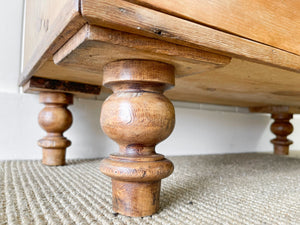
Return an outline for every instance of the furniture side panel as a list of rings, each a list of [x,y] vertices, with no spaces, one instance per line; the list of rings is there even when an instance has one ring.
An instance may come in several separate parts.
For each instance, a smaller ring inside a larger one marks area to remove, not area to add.
[[[20,82],[24,82],[42,63],[46,61],[56,49],[53,45],[59,45],[64,43],[62,39],[68,39],[71,34],[77,32],[76,25],[65,35],[62,34],[70,24],[70,22],[76,20],[80,17],[79,8],[79,0],[27,0],[25,4],[24,30],[23,35],[24,35],[23,48],[23,65],[21,73]],[[80,23],[76,22],[77,25],[81,27]]]

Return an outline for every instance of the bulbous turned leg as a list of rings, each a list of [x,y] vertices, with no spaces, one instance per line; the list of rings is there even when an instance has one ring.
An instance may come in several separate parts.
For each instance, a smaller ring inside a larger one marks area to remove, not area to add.
[[[287,136],[293,132],[293,125],[288,121],[293,118],[293,114],[287,113],[275,113],[271,115],[274,120],[276,120],[272,123],[271,127],[271,131],[276,135],[276,138],[272,139],[271,142],[274,146],[274,154],[281,155],[288,155],[289,153],[289,146],[293,143],[291,140],[287,139]]]
[[[103,80],[104,85],[112,89],[114,93],[106,99],[103,104],[100,119],[102,129],[108,136],[119,144],[119,153],[113,154],[107,159],[102,160],[100,167],[101,172],[112,178],[113,206],[114,211],[127,216],[140,217],[151,215],[158,211],[161,180],[171,174],[173,170],[173,164],[162,155],[155,153],[155,146],[169,136],[174,128],[175,120],[174,108],[172,104],[163,94],[164,91],[174,85],[174,70],[173,66],[167,64],[154,61],[140,60],[124,60],[111,63],[105,66]]]
[[[72,114],[67,108],[68,105],[73,103],[73,96],[70,94],[50,92],[40,92],[40,103],[44,103],[46,105],[39,114],[38,120],[39,124],[48,134],[42,139],[38,141],[38,145],[42,148],[43,152],[43,156],[42,163],[46,165],[53,166],[65,165],[65,158],[66,148],[72,143],[63,136],[63,132],[67,130],[71,126],[72,122]]]

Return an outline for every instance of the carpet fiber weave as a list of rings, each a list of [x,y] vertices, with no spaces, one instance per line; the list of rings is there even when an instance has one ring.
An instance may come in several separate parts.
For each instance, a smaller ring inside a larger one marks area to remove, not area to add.
[[[44,166],[38,161],[8,161],[0,162],[0,224],[136,224],[253,224],[300,224],[300,158],[283,157],[267,154],[229,154],[227,155],[219,155],[168,157],[174,162],[175,170],[173,174],[162,181],[161,204],[161,211],[151,217],[133,218],[114,214],[111,207],[111,189],[110,178],[101,174],[98,168],[100,160],[69,160],[67,166],[61,167],[50,167]]]

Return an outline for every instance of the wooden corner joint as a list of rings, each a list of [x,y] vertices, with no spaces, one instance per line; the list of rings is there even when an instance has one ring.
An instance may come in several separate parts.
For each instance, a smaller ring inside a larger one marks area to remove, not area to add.
[[[43,152],[43,156],[42,163],[46,165],[53,166],[59,166],[65,164],[65,158],[66,148],[70,146],[71,142],[63,136],[63,132],[67,130],[71,126],[72,122],[72,116],[71,112],[67,108],[67,106],[73,103],[73,95],[71,94],[52,92],[40,92],[40,102],[46,105],[39,114],[38,119],[39,125],[47,132],[46,136],[38,141],[38,145],[42,148]]]
[[[112,178],[113,198],[113,211],[127,216],[140,217],[151,215],[158,211],[161,180],[170,175],[173,171],[173,164],[162,155],[155,153],[155,146],[169,136],[174,128],[175,120],[175,114],[173,105],[163,94],[164,91],[174,85],[174,67],[168,64],[155,61],[141,60],[123,60],[107,64],[104,68],[103,84],[113,90],[113,94],[103,103],[100,120],[103,131],[119,145],[119,153],[113,154],[108,158],[102,161],[100,167],[101,172]]]

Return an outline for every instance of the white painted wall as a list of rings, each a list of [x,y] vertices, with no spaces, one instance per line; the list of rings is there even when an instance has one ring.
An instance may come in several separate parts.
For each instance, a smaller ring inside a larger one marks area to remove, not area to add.
[[[176,127],[170,138],[158,145],[158,152],[168,155],[178,155],[224,153],[271,151],[272,147],[269,141],[273,136],[269,131],[270,120],[269,115],[246,113],[243,108],[213,106],[188,103],[175,102],[176,114]],[[0,30],[5,32],[0,35],[0,152],[0,160],[11,159],[36,159],[41,158],[41,151],[36,144],[37,140],[46,134],[38,125],[37,116],[43,105],[38,104],[38,95],[21,94],[17,85],[20,65],[22,18],[22,0],[5,1],[5,8],[0,15]],[[99,123],[99,117],[102,100],[75,99],[74,105],[69,107],[73,114],[74,119],[73,126],[65,133],[66,137],[72,140],[72,146],[68,149],[67,158],[84,158],[103,157],[117,150],[117,146],[102,133]],[[291,149],[299,149],[300,143],[296,138],[300,133],[297,129],[300,125],[300,119],[297,115],[293,122],[296,131],[290,136],[295,142]]]

